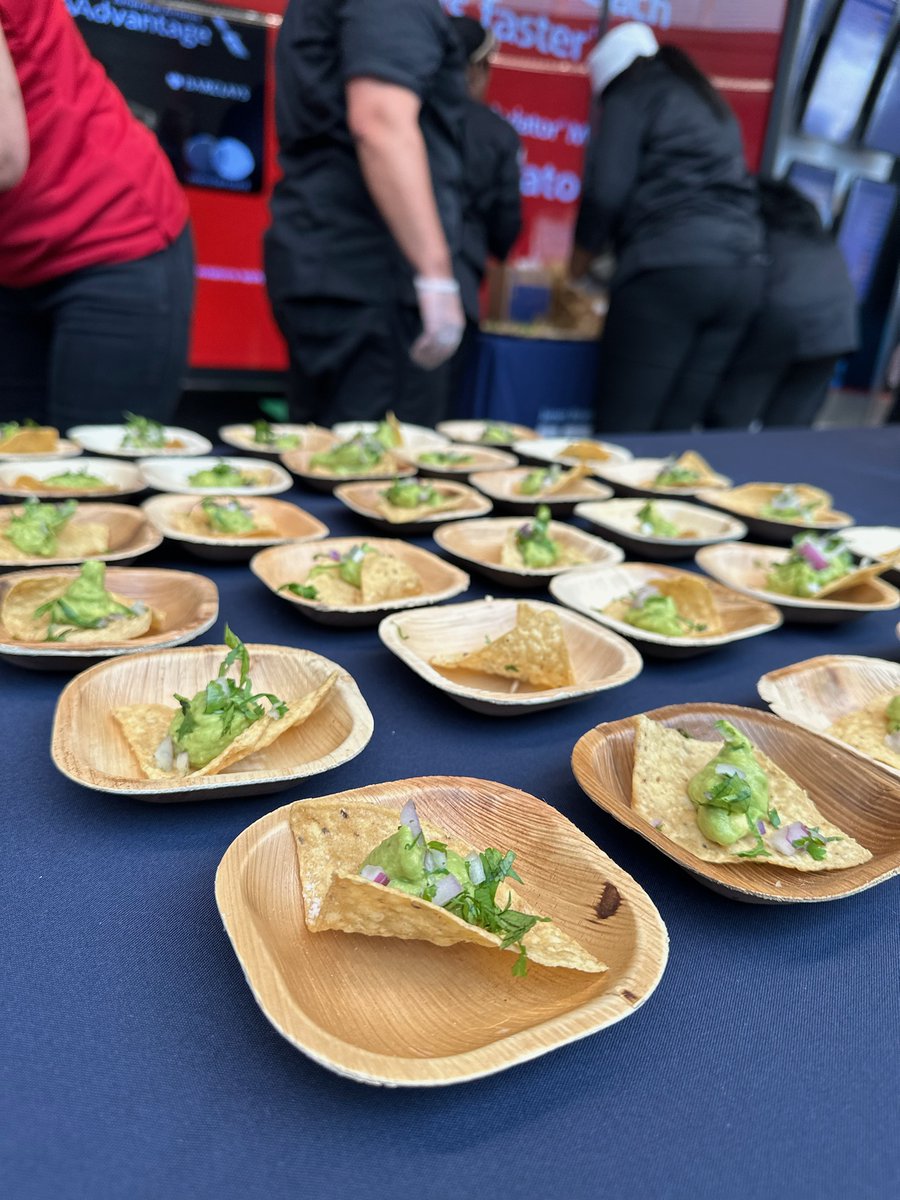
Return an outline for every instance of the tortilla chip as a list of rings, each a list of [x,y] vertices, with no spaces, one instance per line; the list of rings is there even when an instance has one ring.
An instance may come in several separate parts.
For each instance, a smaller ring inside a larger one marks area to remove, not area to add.
[[[334,672],[320,685],[301,699],[288,701],[286,714],[279,719],[266,715],[245,729],[216,757],[205,766],[182,776],[176,770],[166,771],[159,767],[155,759],[156,750],[167,735],[172,720],[180,710],[162,705],[132,705],[114,710],[113,714],[144,776],[150,779],[198,778],[222,773],[234,764],[266,748],[291,729],[301,725],[316,711],[338,679],[340,673]]]
[[[703,456],[694,451],[686,451],[672,462],[671,466],[695,472],[697,476],[696,480],[683,484],[657,484],[655,477],[644,482],[641,486],[651,489],[657,488],[666,489],[693,489],[705,486],[720,486],[722,477],[713,469]]]
[[[544,568],[531,568],[526,566],[516,540],[516,530],[512,529],[507,534],[501,547],[500,558],[500,564],[518,570],[550,570],[555,571],[565,567],[583,564],[587,562],[583,555],[565,544],[559,537],[552,538],[557,544],[559,553],[557,560],[552,567]]]
[[[250,509],[256,525],[254,530],[241,533],[220,531],[213,527],[202,507],[201,502],[186,513],[174,514],[173,523],[181,531],[197,537],[226,539],[228,540],[257,538],[277,533],[277,528],[268,516],[261,512],[250,502],[242,501],[243,507]]]
[[[873,700],[861,710],[845,715],[824,731],[829,735],[855,748],[872,758],[900,771],[900,753],[891,749],[884,741],[888,733],[887,706],[896,693],[889,692]]]
[[[516,611],[516,622],[512,629],[478,650],[466,654],[430,660],[432,665],[452,669],[478,671],[508,679],[524,681],[544,690],[574,685],[576,681],[561,622],[557,613],[549,609],[537,609],[526,603],[518,603]]]
[[[566,492],[569,488],[590,476],[590,468],[585,464],[581,463],[567,471],[562,472],[556,482],[548,486],[543,487],[539,492],[530,494],[528,498],[538,501],[542,498]],[[520,494],[522,494],[520,481],[515,490]]]
[[[423,584],[418,572],[401,560],[390,555],[377,553],[366,554],[361,567],[361,603],[370,604],[422,594]]]
[[[328,606],[342,608],[351,607],[360,603],[360,590],[340,578],[336,571],[329,571],[313,578],[307,577],[307,583],[315,587],[317,594],[316,601]]]
[[[19,581],[5,594],[0,612],[0,620],[8,636],[17,641],[31,643],[46,642],[49,624],[48,616],[34,617],[35,610],[47,603],[60,597],[72,581],[69,577],[45,576]],[[153,611],[148,607],[144,613],[114,619],[105,628],[91,629],[74,629],[66,635],[62,645],[96,645],[112,643],[117,644],[139,638],[150,630],[154,617]],[[116,602],[129,607],[136,602],[132,599],[109,592]]]
[[[374,936],[426,941],[441,946],[465,943],[500,949],[501,939],[432,903],[366,880],[357,873],[367,854],[399,828],[400,813],[376,805],[350,801],[299,801],[292,806],[291,817],[307,928],[313,932],[333,930]],[[537,923],[522,939],[532,963],[599,974],[608,968],[552,923]],[[464,858],[475,849],[423,824],[426,840],[441,840]],[[530,912],[535,911],[504,883],[497,889],[497,901]]]
[[[58,531],[56,551],[45,558],[84,559],[104,554],[109,550],[109,529],[106,525],[88,520],[80,521],[78,512]],[[25,553],[4,535],[13,516],[21,515],[22,509],[10,507],[0,511],[0,559],[11,562],[33,563],[41,560],[41,556]]]
[[[864,583],[881,575],[890,568],[891,563],[882,562],[856,569],[841,577],[832,581],[825,585],[815,594],[814,599],[830,596]]]
[[[578,440],[569,444],[559,451],[557,457],[562,458],[566,457],[579,459],[585,462],[605,462],[611,458],[611,454],[601,443],[593,440]]]
[[[395,447],[401,447],[405,444],[403,431],[401,423],[393,411],[389,410],[385,415],[385,422],[393,435]]]
[[[711,588],[707,582],[698,576],[680,576],[648,580],[648,584],[655,586],[662,594],[672,597],[680,614],[689,621],[707,627],[702,631],[697,631],[702,635],[714,635],[722,632],[722,625]]]
[[[749,835],[727,848],[706,840],[696,821],[696,811],[688,796],[687,787],[690,779],[714,757],[724,743],[686,738],[679,732],[641,715],[635,718],[635,733],[632,808],[648,822],[661,821],[657,827],[661,833],[703,861],[747,865],[750,870],[756,863],[801,871],[835,870],[865,862],[872,858],[871,853],[822,815],[804,790],[759,750],[755,750],[756,759],[768,776],[771,804],[780,814],[782,828],[797,820],[821,830],[822,835],[842,839],[828,844],[827,857],[820,863],[804,852],[789,857],[774,851],[769,858],[739,859],[738,854],[753,847],[756,839]]]
[[[0,454],[25,453],[41,454],[54,453],[57,449],[59,441],[59,434],[57,429],[50,427],[35,426],[19,428],[4,440],[0,442]]]
[[[831,511],[832,497],[822,489],[807,484],[749,483],[720,493],[719,499],[727,501],[728,508],[735,512],[750,516],[759,516],[763,508],[788,487],[793,489],[801,505],[813,505],[808,519],[818,523],[827,522],[836,516]],[[787,524],[803,526],[804,521],[795,517],[782,518],[766,515],[765,520],[783,521]],[[839,524],[844,523],[835,518]]]
[[[438,488],[436,490],[441,497],[440,504],[423,503],[409,508],[405,508],[390,504],[381,494],[375,506],[378,513],[392,524],[407,524],[418,521],[425,517],[451,511],[465,505],[466,495]]]

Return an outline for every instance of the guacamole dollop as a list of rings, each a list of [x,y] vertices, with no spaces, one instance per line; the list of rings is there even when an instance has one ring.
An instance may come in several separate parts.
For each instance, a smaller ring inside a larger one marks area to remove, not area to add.
[[[58,535],[77,510],[77,502],[73,500],[57,505],[45,503],[32,498],[25,501],[21,513],[11,518],[4,535],[9,540],[21,551],[28,554],[43,557],[51,557],[57,549]]]
[[[545,505],[541,505],[537,508],[534,519],[518,529],[515,536],[516,545],[526,567],[537,569],[554,566],[558,562],[560,555],[560,546],[549,535],[548,531],[551,518],[551,510]]]
[[[548,467],[540,467],[528,472],[521,481],[518,489],[521,494],[528,495],[535,495],[557,483],[563,474],[563,467],[559,464],[554,464]]]
[[[411,509],[423,504],[434,506],[441,504],[441,495],[430,483],[413,480],[405,480],[395,479],[389,488],[382,492],[382,496],[393,506]]]
[[[696,483],[701,477],[695,469],[677,465],[674,461],[668,461],[657,474],[654,480],[655,484],[661,486],[686,486]]]
[[[886,713],[888,724],[888,730],[890,734],[900,732],[900,692],[887,705]]]
[[[302,598],[314,600],[318,599],[318,593],[313,580],[324,575],[335,574],[344,582],[358,589],[362,586],[362,566],[365,556],[373,552],[369,544],[363,543],[352,547],[342,555],[336,551],[332,551],[327,554],[316,555],[317,563],[310,571],[306,583],[290,582],[283,584],[278,590],[288,591]]]
[[[75,627],[85,629],[104,628],[115,616],[134,616],[138,611],[136,607],[128,607],[114,600],[105,587],[106,564],[98,561],[88,561],[83,564],[79,575],[58,598],[39,607],[34,613],[35,617],[48,616],[51,641],[56,627]]]
[[[373,435],[357,434],[352,438],[326,451],[315,454],[310,458],[310,466],[322,468],[335,474],[350,474],[359,473],[380,466],[384,459],[386,448],[382,441]]]
[[[770,566],[765,585],[771,590],[782,594],[801,597],[815,597],[824,586],[850,573],[854,568],[853,558],[843,539],[836,535],[826,538],[804,533],[795,537],[788,557],[781,562]]]
[[[664,594],[648,584],[633,595],[631,605],[622,617],[625,622],[636,627],[665,636],[674,637],[684,636],[691,625],[679,612],[673,597]]]
[[[815,503],[803,503],[793,486],[788,486],[783,489],[767,503],[760,508],[759,515],[769,519],[788,521],[799,521],[808,520],[812,512],[816,507]]]
[[[166,431],[164,425],[153,419],[126,412],[123,415],[125,419],[124,432],[120,448],[147,449],[165,449],[167,442]]]
[[[253,440],[255,444],[279,450],[288,450],[297,448],[303,440],[299,434],[278,433],[268,421],[261,419],[254,422],[254,435]]]
[[[505,423],[497,422],[486,424],[479,439],[483,444],[492,445],[506,445],[515,440],[515,432],[511,426]]]
[[[240,639],[226,626],[225,641],[229,649],[215,679],[189,699],[176,694],[181,711],[173,718],[168,731],[175,757],[186,755],[189,768],[195,770],[205,766],[225,750],[243,731],[266,715],[266,700],[271,707],[271,715],[278,720],[286,714],[287,706],[278,697],[267,693],[253,694],[249,671],[249,653]],[[240,662],[240,681],[236,682],[226,674],[235,662]]]
[[[465,860],[441,842],[426,843],[423,835],[415,836],[411,828],[404,824],[393,834],[379,844],[367,857],[362,866],[379,866],[389,877],[388,887],[416,896],[430,898],[440,878],[448,873],[454,876],[462,889],[472,891],[473,886]]]
[[[213,467],[199,470],[188,477],[189,486],[207,488],[242,487],[255,486],[258,481],[255,476],[246,474],[226,462],[220,462]]]
[[[752,743],[729,723],[721,719],[715,726],[725,739],[724,747],[688,782],[688,795],[696,810],[696,818],[701,832],[711,841],[726,847],[750,834],[758,836],[761,844],[761,835],[756,825],[757,821],[770,819],[769,787],[767,775],[756,760]]]
[[[110,486],[106,480],[91,474],[86,469],[81,471],[64,471],[54,475],[45,477],[44,483],[52,486],[88,490],[99,488],[106,488]]]
[[[252,511],[242,505],[236,500],[231,500],[219,502],[211,498],[205,498],[202,503],[202,510],[210,527],[217,532],[226,533],[241,534],[253,532],[257,527]]]
[[[640,532],[647,536],[670,538],[677,538],[681,535],[677,525],[670,521],[661,514],[651,500],[642,506],[637,515]]]
[[[459,466],[473,461],[473,455],[463,452],[432,450],[420,454],[418,460],[421,464],[441,467],[452,466]]]
[[[21,430],[38,427],[37,422],[30,418],[21,423],[17,421],[0,422],[0,443],[6,441]]]

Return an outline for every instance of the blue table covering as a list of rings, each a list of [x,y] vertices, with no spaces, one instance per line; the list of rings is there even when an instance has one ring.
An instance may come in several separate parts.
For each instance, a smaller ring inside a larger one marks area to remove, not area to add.
[[[221,591],[221,619],[203,640],[221,641],[224,618],[246,639],[310,647],[338,661],[354,674],[376,717],[374,740],[356,760],[281,795],[162,807],[83,790],[58,774],[47,755],[54,703],[67,677],[0,666],[4,776],[2,1089],[4,1113],[0,1170],[4,1194],[16,1200],[194,1200],[398,1195],[508,1197],[860,1200],[900,1195],[900,1140],[897,1127],[900,1026],[900,883],[896,879],[841,902],[780,908],[743,905],[712,893],[590,803],[572,778],[568,756],[579,735],[595,724],[668,703],[709,699],[760,707],[754,684],[761,673],[830,650],[897,659],[896,611],[835,628],[794,626],[682,664],[649,660],[637,681],[583,703],[518,720],[491,720],[466,711],[410,673],[380,645],[374,630],[335,631],[309,622],[272,595],[241,565],[208,566],[166,545],[145,562],[208,572]],[[306,1059],[275,1032],[257,1008],[224,931],[212,896],[215,868],[231,841],[258,817],[293,798],[410,776],[447,773],[490,777],[541,796],[575,822],[647,889],[669,927],[672,957],[658,990],[634,1016],[604,1032],[489,1079],[434,1091],[373,1089],[335,1076]],[[864,523],[900,523],[900,429],[695,436],[691,442],[734,479],[804,479],[831,489],[838,504]],[[339,533],[362,533],[362,526],[334,499],[298,490],[293,496]],[[684,440],[660,435],[625,440],[638,453],[677,451]],[[476,576],[469,598],[485,592]]]

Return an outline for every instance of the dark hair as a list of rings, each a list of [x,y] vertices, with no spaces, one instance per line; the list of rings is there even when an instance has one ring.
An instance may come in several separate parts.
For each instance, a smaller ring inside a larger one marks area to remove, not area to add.
[[[814,204],[793,185],[785,179],[778,180],[758,177],[757,185],[761,215],[766,227],[781,231],[794,232],[818,239],[828,238],[818,211]]]
[[[657,60],[663,63],[671,73],[691,87],[700,98],[704,101],[719,120],[726,120],[731,114],[731,110],[723,98],[710,81],[687,54],[677,46],[670,44],[662,44],[656,56]]]

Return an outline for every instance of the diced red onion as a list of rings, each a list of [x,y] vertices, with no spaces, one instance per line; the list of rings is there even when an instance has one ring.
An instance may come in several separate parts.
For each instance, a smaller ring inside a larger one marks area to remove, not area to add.
[[[171,736],[166,736],[157,748],[154,755],[154,759],[157,766],[162,770],[167,772],[172,771],[174,764],[174,746]]]
[[[900,754],[900,730],[899,730],[885,736],[885,745],[890,749],[899,754]]]
[[[336,562],[341,562],[341,557],[340,553],[336,550],[330,550],[326,556]]]
[[[447,865],[447,855],[442,851],[435,849],[427,849],[424,858],[424,867],[427,872],[433,872],[445,870]]]
[[[467,857],[466,860],[470,881],[476,886],[484,882],[485,876],[485,872],[483,862],[479,853],[475,852]]]
[[[386,885],[390,882],[388,874],[381,867],[374,865],[364,865],[360,871],[360,875],[371,882],[382,885]]]
[[[812,567],[817,570],[825,570],[829,565],[829,561],[817,545],[810,540],[806,540],[797,547],[798,553],[803,556]]]
[[[437,882],[433,899],[433,903],[439,906],[444,906],[455,897],[463,890],[461,885],[454,875],[450,874],[441,877]]]
[[[401,811],[401,823],[410,829],[414,838],[422,837],[422,831],[415,805],[413,801],[408,801]]]
[[[756,820],[756,826],[758,831],[761,836],[765,834],[766,828],[764,821],[761,819]]]
[[[809,836],[809,829],[803,822],[795,821],[790,824],[785,831],[788,838],[792,844],[796,841]]]
[[[527,523],[519,527],[518,531],[518,535],[523,538],[530,538],[532,531],[532,527],[530,523]]]

